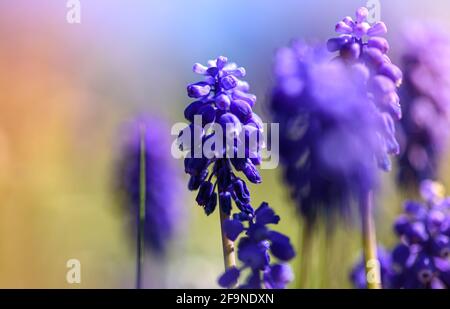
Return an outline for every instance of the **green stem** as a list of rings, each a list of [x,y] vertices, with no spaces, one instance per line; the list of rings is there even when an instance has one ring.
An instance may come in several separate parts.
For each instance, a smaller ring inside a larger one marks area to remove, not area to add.
[[[140,125],[140,169],[139,176],[140,174],[139,184],[140,188],[139,192],[140,198],[138,216],[137,244],[136,267],[136,289],[142,289],[142,268],[144,260],[144,232],[146,204],[146,165],[145,132],[146,129],[144,125]]]
[[[372,210],[373,206],[373,199],[371,191],[367,191],[362,194],[360,201],[360,205],[362,220],[363,248],[365,260],[366,277],[367,285],[368,289],[380,289],[381,285],[380,264],[377,255],[377,247],[375,227]]]
[[[222,239],[222,243],[224,262],[225,270],[236,266],[235,256],[234,251],[234,242],[227,238],[224,232],[223,225],[225,220],[229,219],[231,217],[230,216],[223,212],[219,201],[220,215],[221,235]]]

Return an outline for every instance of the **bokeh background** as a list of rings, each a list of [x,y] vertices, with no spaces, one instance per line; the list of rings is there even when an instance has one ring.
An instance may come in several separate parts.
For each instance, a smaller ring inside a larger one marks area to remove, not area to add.
[[[224,54],[247,69],[247,78],[259,100],[256,109],[267,120],[265,105],[271,80],[272,57],[276,48],[285,45],[293,38],[324,41],[333,35],[335,23],[366,2],[358,0],[337,1],[333,0],[226,0],[221,1],[197,0],[146,1],[142,0],[81,0],[81,24],[69,24],[66,20],[66,0],[1,0],[0,9],[0,288],[132,288],[134,283],[134,247],[122,209],[117,204],[113,173],[117,155],[118,131],[122,123],[136,115],[143,113],[166,119],[170,123],[182,120],[184,106],[190,102],[185,93],[185,85],[198,79],[191,71],[192,64]],[[194,203],[194,197],[185,189],[179,192],[179,207],[185,214],[167,258],[163,262],[147,253],[146,268],[146,287],[217,287],[216,279],[222,268],[218,213],[207,218]],[[359,254],[360,242],[358,228],[341,225],[334,234],[322,229],[316,229],[308,288],[350,287],[348,270]],[[381,0],[381,18],[388,26],[393,60],[401,47],[397,39],[402,27],[416,20],[434,20],[450,29],[448,1],[397,0],[393,1]],[[253,203],[269,202],[283,218],[278,228],[289,235],[298,248],[302,226],[280,176],[280,169],[262,171],[263,184],[251,187]],[[408,193],[397,190],[393,181],[395,171],[383,178],[383,187],[378,199],[378,239],[389,247],[395,240],[391,232],[392,221]],[[66,261],[72,258],[80,259],[82,268],[82,284],[69,285],[66,281]],[[444,183],[450,184],[448,164],[444,164],[442,175]],[[181,162],[177,162],[181,178],[186,182]],[[299,286],[296,280],[290,287]]]

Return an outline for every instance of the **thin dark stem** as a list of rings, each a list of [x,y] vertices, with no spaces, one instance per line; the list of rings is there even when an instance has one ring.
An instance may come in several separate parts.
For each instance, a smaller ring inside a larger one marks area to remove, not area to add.
[[[145,127],[143,124],[140,128],[140,174],[139,184],[140,188],[139,192],[140,198],[137,222],[137,237],[136,270],[136,288],[141,290],[142,286],[142,269],[144,258],[144,228],[145,222],[146,190],[146,165],[145,132]]]
[[[360,207],[362,219],[363,248],[365,260],[366,277],[367,285],[367,289],[380,289],[381,285],[380,264],[377,255],[377,246],[376,237],[375,226],[373,218],[373,199],[371,191],[366,191],[361,195],[360,202]]]

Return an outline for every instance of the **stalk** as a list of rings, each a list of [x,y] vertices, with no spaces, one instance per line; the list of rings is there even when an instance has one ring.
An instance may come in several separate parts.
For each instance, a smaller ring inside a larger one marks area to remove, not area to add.
[[[225,220],[230,218],[230,216],[223,212],[220,204],[220,200],[219,198],[220,219],[221,233],[222,243],[224,262],[225,271],[226,270],[232,267],[236,266],[235,256],[234,251],[234,242],[227,238],[224,232],[223,228],[223,224]]]
[[[380,264],[377,255],[377,246],[375,228],[373,217],[373,199],[372,192],[369,190],[362,194],[360,201],[360,207],[362,219],[362,225],[363,247],[365,262],[367,289],[380,289],[381,285]]]
[[[140,177],[139,182],[140,188],[139,192],[140,198],[138,216],[137,232],[136,263],[136,289],[142,289],[142,271],[144,259],[144,229],[145,221],[146,191],[146,161],[145,157],[146,152],[145,145],[145,126],[141,124],[140,131]]]

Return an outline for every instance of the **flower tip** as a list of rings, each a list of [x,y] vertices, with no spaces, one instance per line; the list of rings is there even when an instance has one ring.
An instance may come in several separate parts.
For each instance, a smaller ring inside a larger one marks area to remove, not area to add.
[[[365,21],[369,13],[368,9],[365,7],[361,7],[357,9],[355,14],[357,23],[360,23]]]
[[[226,64],[228,62],[228,58],[224,56],[219,56],[216,60],[216,65],[218,69],[222,69]]]
[[[350,16],[346,16],[342,21],[349,26],[352,26],[353,24],[353,20]]]
[[[192,69],[194,73],[201,74],[205,74],[207,70],[207,67],[206,67],[199,63],[196,63],[194,64]]]

